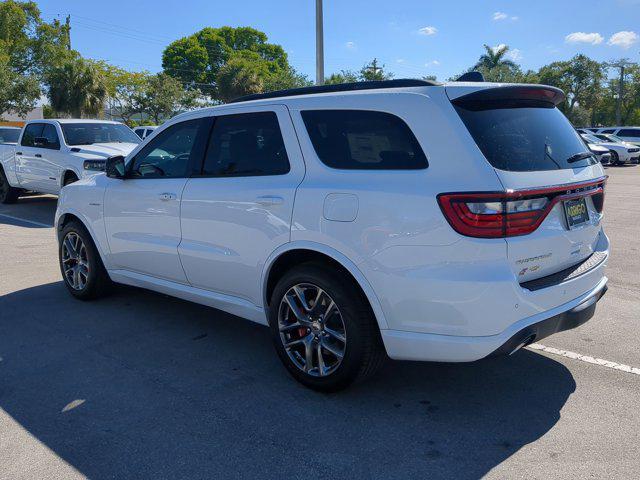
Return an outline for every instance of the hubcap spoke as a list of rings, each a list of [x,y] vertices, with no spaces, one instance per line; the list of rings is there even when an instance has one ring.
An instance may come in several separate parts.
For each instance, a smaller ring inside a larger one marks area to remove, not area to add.
[[[62,267],[65,279],[72,288],[76,290],[82,290],[86,285],[88,281],[90,273],[90,268],[87,256],[87,251],[83,241],[77,233],[73,232],[69,232],[62,241]]]
[[[280,339],[289,358],[297,368],[311,376],[324,376],[331,375],[341,364],[344,357],[347,345],[347,341],[345,324],[339,309],[329,294],[316,285],[307,283],[293,285],[285,294],[280,303],[278,314],[278,324]]]

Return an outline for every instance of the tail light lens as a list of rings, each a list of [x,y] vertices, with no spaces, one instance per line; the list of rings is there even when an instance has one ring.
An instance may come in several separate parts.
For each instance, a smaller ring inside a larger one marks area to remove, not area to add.
[[[592,196],[595,208],[601,213],[603,207],[606,176],[589,182],[534,189],[502,192],[470,193],[448,193],[439,195],[438,200],[441,208],[452,228],[462,235],[481,238],[502,238],[529,234],[538,228],[555,204],[563,200]]]

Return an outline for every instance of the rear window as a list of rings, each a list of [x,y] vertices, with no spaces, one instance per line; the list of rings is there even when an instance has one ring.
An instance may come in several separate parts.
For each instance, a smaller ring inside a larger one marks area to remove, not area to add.
[[[640,138],[640,129],[623,129],[618,132],[619,136],[623,137],[627,137]]]
[[[495,103],[488,108],[469,105],[454,105],[457,111],[481,151],[494,168],[511,171],[537,171],[575,168],[595,164],[596,160],[591,157],[576,160],[576,155],[588,151],[583,141],[565,116],[556,107],[521,105],[511,102],[504,108],[496,108]]]
[[[20,131],[19,129],[0,129],[0,143],[17,143]]]
[[[396,116],[385,112],[354,110],[312,110],[300,112],[316,153],[322,162],[331,168],[342,169],[390,170],[425,169],[428,165],[426,157],[417,140],[405,122]]]

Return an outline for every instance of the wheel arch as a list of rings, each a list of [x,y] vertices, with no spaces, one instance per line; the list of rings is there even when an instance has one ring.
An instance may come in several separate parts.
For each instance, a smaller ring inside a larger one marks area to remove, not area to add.
[[[294,265],[315,260],[327,263],[342,271],[352,279],[361,291],[369,303],[380,330],[389,329],[379,300],[372,287],[358,267],[348,257],[336,250],[325,245],[308,242],[297,242],[293,244],[288,244],[275,251],[269,258],[265,265],[262,277],[262,286],[263,304],[266,311],[269,306],[271,295],[279,278]]]
[[[55,226],[56,232],[56,238],[58,238],[65,226],[70,222],[74,220],[78,221],[88,232],[96,248],[105,267],[108,265],[107,260],[100,241],[99,242],[90,223],[80,214],[74,211],[67,211],[58,215]]]
[[[70,174],[72,174],[79,180],[82,176],[72,168],[70,167],[66,167],[62,173],[60,177],[59,186],[61,188],[63,188],[66,180]]]

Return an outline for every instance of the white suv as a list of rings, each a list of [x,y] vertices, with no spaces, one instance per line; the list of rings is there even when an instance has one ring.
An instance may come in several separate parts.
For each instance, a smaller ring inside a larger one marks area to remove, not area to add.
[[[146,288],[213,307],[270,326],[277,352],[291,375],[309,387],[326,391],[337,390],[372,373],[384,358],[450,362],[474,361],[493,354],[510,354],[534,340],[587,322],[606,289],[605,265],[610,244],[601,226],[606,176],[580,137],[555,105],[563,99],[561,90],[545,86],[478,83],[438,84],[414,80],[391,81],[316,87],[253,96],[233,103],[176,116],[126,158],[110,157],[103,173],[63,188],[56,216],[61,270],[68,290],[81,300],[100,296],[112,282]]]

